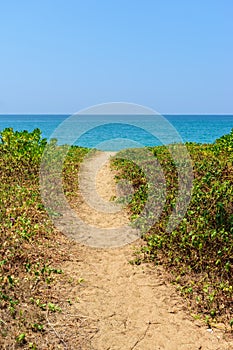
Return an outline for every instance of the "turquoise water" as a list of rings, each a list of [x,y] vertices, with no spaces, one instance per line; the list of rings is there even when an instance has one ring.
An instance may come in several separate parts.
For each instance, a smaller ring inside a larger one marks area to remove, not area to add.
[[[158,121],[155,116],[144,116],[140,115],[136,116],[84,116],[69,124],[63,122],[70,116],[66,115],[0,115],[0,131],[7,127],[11,127],[17,131],[26,130],[31,131],[36,128],[41,129],[43,137],[48,138],[52,136],[57,136],[61,143],[67,143],[90,147],[95,147],[100,143],[104,144],[109,139],[118,144],[118,149],[130,146],[137,146],[137,144],[150,146],[160,144],[181,141],[186,142],[211,143],[221,136],[230,132],[233,127],[233,115],[164,115],[165,122]],[[55,130],[60,124],[60,129]],[[82,135],[77,140],[78,134]]]

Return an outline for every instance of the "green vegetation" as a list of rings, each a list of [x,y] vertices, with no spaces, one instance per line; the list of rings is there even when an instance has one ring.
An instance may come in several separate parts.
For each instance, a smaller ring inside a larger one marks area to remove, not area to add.
[[[173,282],[184,296],[188,296],[193,312],[197,315],[204,315],[207,323],[219,321],[223,321],[232,327],[233,317],[233,308],[232,304],[233,294],[233,129],[230,134],[222,137],[213,144],[203,144],[187,143],[186,146],[190,154],[193,164],[194,181],[191,201],[184,217],[176,228],[170,234],[166,230],[168,221],[176,202],[178,184],[177,183],[177,171],[168,149],[164,146],[154,147],[149,149],[159,161],[166,179],[166,201],[159,219],[144,236],[146,244],[138,254],[135,263],[139,264],[144,261],[152,261],[157,264],[164,264],[171,273]],[[137,221],[148,199],[148,189],[151,184],[146,179],[144,170],[128,159],[140,158],[143,153],[142,149],[122,151],[122,158],[113,160],[113,165],[118,171],[117,180],[128,179],[134,188],[134,194],[130,199],[128,206],[131,210],[133,222],[138,222],[143,230],[143,218]],[[147,173],[151,163],[147,162]],[[147,214],[153,216],[153,212]]]
[[[56,293],[55,282],[63,276],[60,263],[66,253],[61,248],[59,241],[61,237],[55,229],[45,209],[40,196],[39,175],[42,154],[47,144],[46,140],[42,139],[40,130],[16,132],[9,128],[0,133],[0,303],[0,348],[5,344],[10,348],[38,349],[38,338],[47,331],[49,326],[46,317],[63,314],[63,309],[71,307],[73,300],[68,299],[61,301]],[[213,145],[186,144],[193,162],[194,180],[192,198],[185,216],[175,230],[171,233],[166,232],[167,223],[176,202],[177,192],[177,169],[166,147],[155,147],[149,149],[160,162],[166,182],[166,198],[160,218],[144,236],[145,244],[134,262],[138,264],[144,261],[152,261],[157,264],[163,263],[171,271],[172,281],[184,296],[188,297],[195,317],[204,316],[207,323],[223,321],[233,328],[232,298],[233,293],[233,132],[217,140]],[[124,152],[121,159],[114,160],[114,165],[118,170],[118,179],[128,179],[134,187],[134,194],[129,194],[128,199],[133,221],[143,227],[143,218],[137,221],[146,203],[151,184],[147,182],[144,172],[130,160],[126,160]],[[77,176],[80,163],[89,150],[77,147],[71,147],[66,157],[63,168],[63,185],[64,191],[71,204],[75,206],[75,198],[78,187]],[[127,154],[138,158],[143,160],[144,154],[142,150],[128,150]],[[62,148],[53,139],[52,147],[56,149]],[[155,175],[158,182],[162,182],[161,172]],[[146,161],[147,172],[150,172],[150,162]],[[81,277],[75,284],[82,284],[83,280]],[[153,217],[154,213],[148,213]]]
[[[18,132],[8,128],[0,133],[0,249],[1,253],[0,258],[0,347],[2,348],[1,338],[11,348],[20,347],[36,349],[35,341],[38,337],[38,332],[43,332],[46,327],[46,313],[62,312],[62,308],[55,297],[56,293],[53,289],[54,281],[63,273],[58,264],[51,266],[54,262],[58,262],[61,254],[56,243],[59,238],[58,234],[54,228],[41,200],[39,185],[39,173],[41,157],[47,143],[45,139],[42,139],[40,130],[36,129],[32,132]],[[64,186],[65,192],[71,191],[71,179],[77,179],[78,166],[88,150],[76,147],[71,147],[64,164],[63,173]]]

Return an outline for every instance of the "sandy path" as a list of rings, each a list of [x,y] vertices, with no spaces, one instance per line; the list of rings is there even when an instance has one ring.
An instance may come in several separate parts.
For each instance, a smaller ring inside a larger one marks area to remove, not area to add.
[[[120,205],[111,201],[111,198],[117,195],[114,178],[109,166],[108,161],[109,157],[114,154],[110,152],[98,152],[87,156],[81,167],[79,177],[79,184],[80,190],[78,203],[75,203],[76,211],[66,205],[62,212],[62,216],[56,219],[56,226],[70,238],[89,246],[105,248],[108,247],[118,247],[135,241],[139,236],[138,232],[129,225],[129,221],[126,213],[122,209]]]
[[[74,299],[78,296],[77,311],[79,315],[85,315],[86,319],[91,323],[94,330],[86,341],[83,337],[80,349],[113,350],[190,350],[228,350],[233,349],[233,342],[226,341],[223,334],[218,329],[210,333],[206,327],[190,317],[181,298],[177,294],[174,287],[165,281],[162,268],[153,267],[145,264],[137,266],[128,263],[133,257],[132,247],[140,245],[140,238],[134,243],[115,248],[94,248],[77,243],[73,245],[72,254],[80,257],[75,261],[66,261],[62,268],[71,279],[76,279],[81,276],[84,280],[81,287],[73,285],[69,292],[69,298]],[[120,226],[128,220],[126,213],[121,211],[116,214],[98,214],[82,200],[79,206],[79,214],[90,223],[91,222],[102,227]],[[108,200],[116,194],[113,175],[107,162],[99,172],[95,179],[98,192],[104,200]],[[93,181],[93,173],[91,173],[89,164],[88,172],[84,172],[86,177],[86,183]],[[93,191],[87,185],[85,195],[92,197]],[[96,163],[101,155],[97,154]],[[92,163],[95,169],[95,158]]]

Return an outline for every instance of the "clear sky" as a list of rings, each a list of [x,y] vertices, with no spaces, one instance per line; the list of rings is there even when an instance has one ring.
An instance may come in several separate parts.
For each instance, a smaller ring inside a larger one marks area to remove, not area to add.
[[[0,0],[0,113],[74,113],[89,106],[105,102],[120,101],[138,103],[152,108],[162,113],[233,113],[233,0],[12,0]]]

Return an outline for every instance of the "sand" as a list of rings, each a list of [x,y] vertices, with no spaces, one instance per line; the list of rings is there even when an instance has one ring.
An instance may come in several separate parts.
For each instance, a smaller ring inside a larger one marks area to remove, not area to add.
[[[80,235],[72,233],[72,242],[70,246],[70,259],[63,262],[62,268],[69,279],[69,283],[61,281],[58,287],[62,298],[72,300],[72,304],[67,308],[67,312],[56,315],[56,329],[58,340],[60,337],[60,348],[70,349],[123,350],[223,350],[233,349],[233,341],[227,338],[223,331],[216,329],[211,330],[203,323],[192,318],[186,305],[174,287],[167,281],[165,272],[162,267],[145,264],[137,266],[129,263],[133,258],[134,247],[139,247],[143,242],[137,237],[129,243],[120,240],[112,247],[99,247],[105,243],[105,237],[102,242],[97,238],[97,245],[94,238],[80,242]],[[93,206],[99,207],[97,201],[109,201],[112,197],[117,195],[114,173],[110,168],[108,159],[111,154],[97,153],[81,170],[85,192],[84,199],[79,196],[78,215],[90,225],[106,228],[116,227],[120,232],[122,225],[129,224],[129,218],[126,210],[121,210],[114,213],[101,213],[93,209]],[[98,194],[93,205],[94,190],[91,184],[94,180]],[[115,211],[114,204],[110,200],[110,207]],[[98,168],[101,162],[102,167]]]

